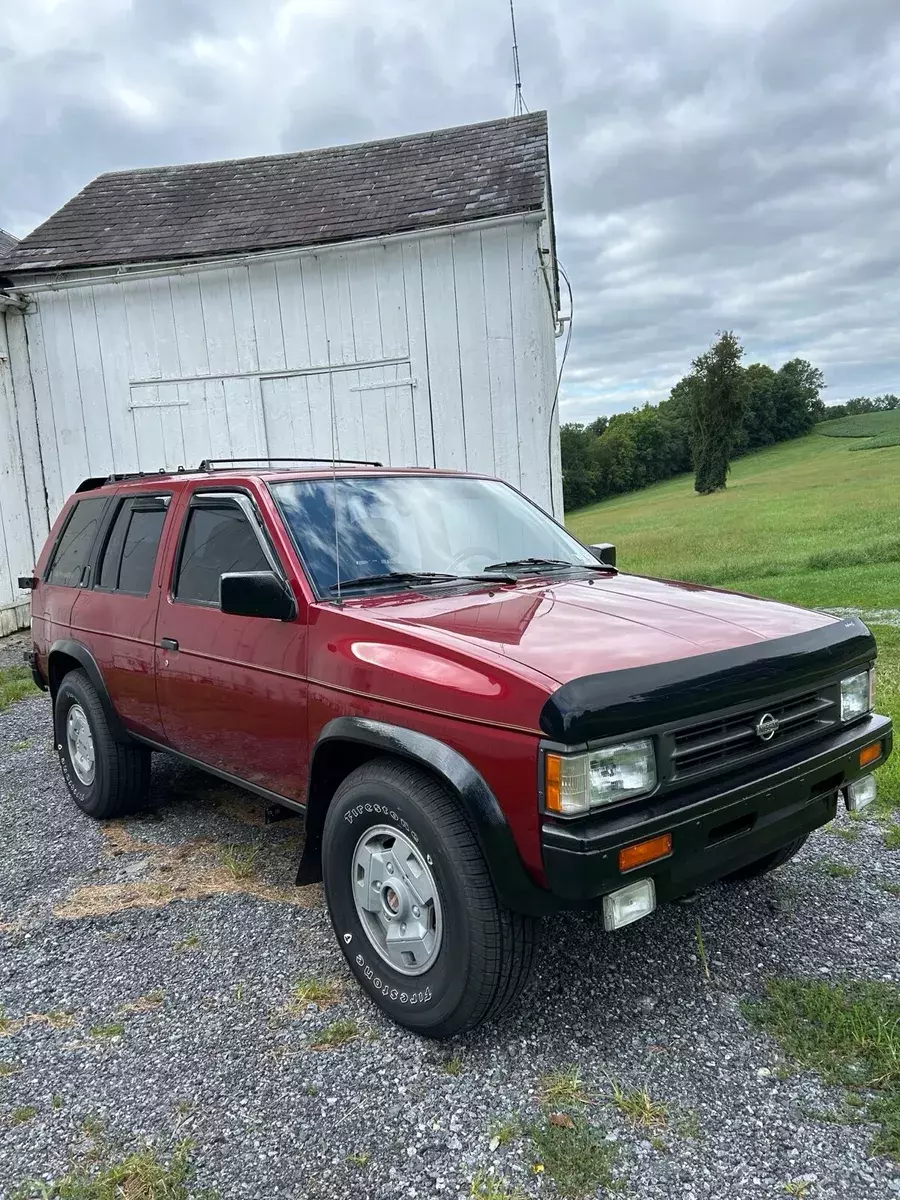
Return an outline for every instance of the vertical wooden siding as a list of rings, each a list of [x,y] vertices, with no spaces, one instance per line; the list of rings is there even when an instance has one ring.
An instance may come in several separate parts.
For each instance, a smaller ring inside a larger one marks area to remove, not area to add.
[[[338,447],[346,457],[370,457],[372,445],[395,465],[421,464],[498,473],[549,508],[551,497],[548,433],[555,370],[554,323],[539,261],[537,225],[515,221],[488,229],[453,231],[422,239],[393,238],[380,245],[336,248],[247,264],[112,283],[98,278],[80,286],[36,293],[27,323],[36,407],[51,516],[86,474],[177,466],[204,455],[330,453],[331,432],[326,419],[333,375]],[[397,386],[395,381],[412,378],[415,386]]]
[[[12,348],[17,345],[22,323],[21,316],[0,312],[0,634],[9,632],[18,622],[13,623],[12,613],[4,613],[8,606],[28,603],[28,594],[18,590],[17,577],[30,573],[40,544],[47,535],[46,512],[43,508],[41,488],[33,496],[34,517],[29,502],[28,480],[38,459],[36,446],[27,422],[27,404],[22,429],[17,412],[16,390],[12,367]]]

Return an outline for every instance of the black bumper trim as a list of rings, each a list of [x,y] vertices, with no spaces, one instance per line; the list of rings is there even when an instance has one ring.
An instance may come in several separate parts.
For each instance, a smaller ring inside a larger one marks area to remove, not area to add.
[[[677,897],[760,858],[834,818],[839,790],[872,769],[859,767],[859,751],[870,743],[882,739],[885,751],[875,766],[883,764],[892,751],[892,723],[889,718],[875,714],[827,739],[812,755],[807,744],[769,761],[767,774],[731,777],[726,788],[712,780],[685,793],[654,798],[644,807],[563,824],[545,821],[542,830],[543,861],[550,891],[564,901],[589,903],[637,878],[653,877],[659,901]],[[671,856],[647,867],[623,874],[618,870],[618,852],[622,847],[664,832],[672,832],[673,848]]]

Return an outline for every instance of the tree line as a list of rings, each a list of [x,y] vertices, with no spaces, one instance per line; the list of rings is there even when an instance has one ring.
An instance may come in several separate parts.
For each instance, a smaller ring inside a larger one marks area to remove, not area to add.
[[[693,470],[697,492],[706,493],[724,488],[731,459],[744,453],[803,435],[827,414],[820,394],[825,386],[823,373],[803,358],[791,359],[776,370],[762,362],[742,366],[743,347],[732,331],[721,333],[709,349],[693,360],[691,371],[672,388],[668,400],[583,424],[565,423],[560,430],[565,508],[569,510]]]
[[[874,397],[856,397],[845,402],[828,406],[821,420],[831,420],[844,417],[874,412],[891,411],[900,407],[900,397],[892,394],[886,394]]]

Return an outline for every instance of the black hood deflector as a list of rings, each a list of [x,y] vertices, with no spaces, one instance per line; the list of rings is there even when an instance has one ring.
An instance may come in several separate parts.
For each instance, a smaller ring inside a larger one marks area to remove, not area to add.
[[[836,676],[841,670],[876,658],[875,638],[859,618],[852,617],[802,633],[740,647],[660,663],[585,676],[566,683],[549,697],[541,712],[540,726],[547,737],[568,746],[650,728],[669,721],[690,718],[746,702],[767,699],[782,691],[805,688]]]

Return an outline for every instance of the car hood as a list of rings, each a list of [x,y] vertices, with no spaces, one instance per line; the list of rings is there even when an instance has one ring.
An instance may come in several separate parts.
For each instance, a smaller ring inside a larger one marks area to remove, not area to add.
[[[643,666],[749,645],[804,632],[832,623],[836,618],[773,601],[687,583],[622,574],[599,574],[586,578],[528,580],[487,592],[441,594],[424,598],[419,594],[367,599],[364,603],[369,619],[434,632],[437,640],[468,644],[505,657],[560,684],[594,673]]]

